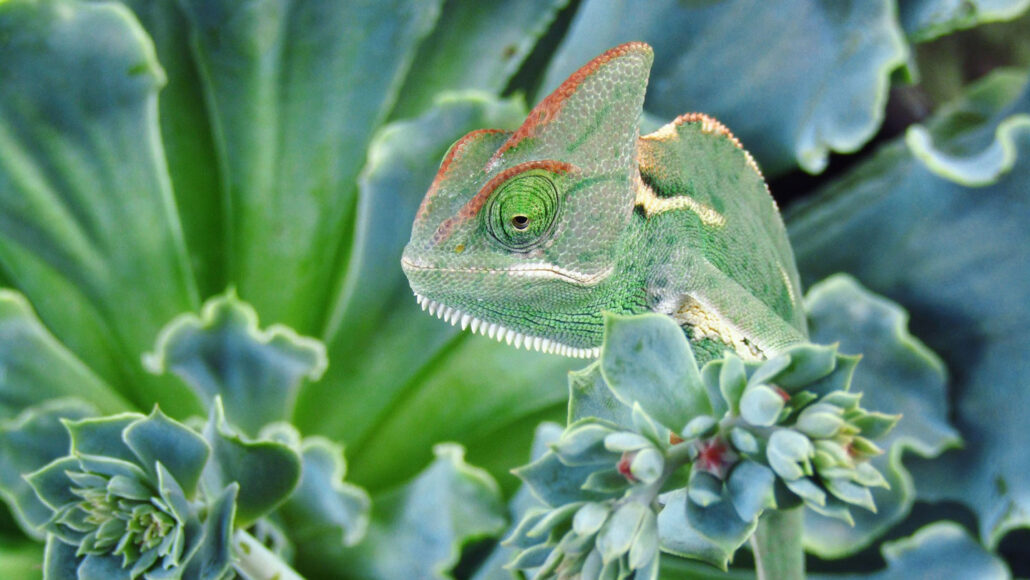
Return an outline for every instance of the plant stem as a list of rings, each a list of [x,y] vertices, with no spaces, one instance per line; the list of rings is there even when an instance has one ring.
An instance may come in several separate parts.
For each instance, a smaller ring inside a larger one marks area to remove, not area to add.
[[[760,517],[757,529],[751,540],[758,580],[803,580],[805,575],[804,566],[804,554],[802,544],[803,518],[803,509],[799,507],[786,510],[768,510]]]
[[[233,566],[241,576],[249,580],[305,580],[297,572],[250,534],[243,530],[237,530],[233,536],[234,555],[237,556]]]

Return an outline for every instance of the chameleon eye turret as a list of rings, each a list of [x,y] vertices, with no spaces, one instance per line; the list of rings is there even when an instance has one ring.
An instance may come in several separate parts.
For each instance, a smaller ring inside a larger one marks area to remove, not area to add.
[[[514,132],[485,129],[468,134],[450,148],[419,210],[401,263],[421,306],[445,320],[512,344],[571,356],[596,357],[603,337],[603,311],[630,314],[652,310],[670,315],[683,327],[701,363],[729,349],[758,359],[799,339],[804,333],[797,272],[781,219],[755,162],[724,125],[702,114],[685,114],[653,133],[640,137],[638,129],[653,53],[648,45],[636,42],[615,47],[588,63],[532,109],[523,125]]]

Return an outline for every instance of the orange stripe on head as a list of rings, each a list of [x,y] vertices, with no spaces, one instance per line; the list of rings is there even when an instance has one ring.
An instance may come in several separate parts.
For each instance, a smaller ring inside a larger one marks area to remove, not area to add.
[[[503,133],[507,131],[497,129],[481,129],[470,132],[457,141],[450,149],[441,164],[427,193],[423,198],[416,215],[416,219],[424,218],[428,210],[428,202],[436,192],[440,184],[446,177],[446,175],[453,161],[465,148],[471,141],[485,135]]]
[[[459,211],[456,215],[449,218],[440,225],[434,234],[431,242],[435,245],[447,240],[453,232],[454,228],[476,216],[496,189],[501,185],[517,175],[531,170],[540,169],[561,175],[569,174],[576,171],[575,166],[564,162],[553,160],[538,160],[520,164],[503,171],[488,181]]]
[[[520,127],[491,158],[491,162],[495,162],[507,151],[516,146],[524,139],[534,134],[538,128],[547,124],[557,117],[568,98],[574,94],[584,80],[609,61],[634,51],[651,51],[650,46],[643,42],[629,42],[613,48],[598,56],[575,72],[556,89],[535,106],[528,116],[526,120]]]

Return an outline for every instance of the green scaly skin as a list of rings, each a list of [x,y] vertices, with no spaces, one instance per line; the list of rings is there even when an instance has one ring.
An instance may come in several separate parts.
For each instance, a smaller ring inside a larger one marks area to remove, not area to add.
[[[653,52],[645,43],[629,43],[609,50],[583,67],[533,109],[517,132],[485,130],[471,132],[452,146],[420,208],[401,264],[423,308],[449,321],[511,343],[570,356],[596,357],[603,337],[602,311],[628,314],[655,311],[671,315],[682,325],[702,364],[729,348],[746,357],[762,358],[804,337],[797,270],[780,216],[755,162],[726,128],[705,115],[684,115],[652,134],[640,137],[638,128]]]

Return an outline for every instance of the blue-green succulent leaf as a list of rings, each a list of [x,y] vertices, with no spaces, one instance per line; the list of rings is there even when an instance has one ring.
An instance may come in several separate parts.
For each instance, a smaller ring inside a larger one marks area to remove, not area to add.
[[[599,501],[607,498],[608,494],[581,488],[583,484],[598,468],[597,464],[578,466],[568,466],[553,452],[548,452],[529,464],[513,470],[514,474],[521,478],[536,497],[550,507],[555,507],[577,501]]]
[[[764,385],[754,385],[746,390],[740,400],[740,413],[742,418],[752,425],[764,427],[770,427],[777,423],[785,404],[785,399],[771,387]]]
[[[820,342],[839,342],[842,352],[862,353],[863,359],[853,379],[853,392],[862,394],[862,406],[869,409],[902,414],[905,418],[880,442],[889,452],[871,460],[871,465],[886,475],[891,487],[872,491],[877,513],[860,510],[853,512],[855,526],[811,513],[806,514],[806,543],[809,549],[825,557],[843,556],[867,545],[907,514],[915,498],[912,479],[902,462],[905,451],[910,450],[923,457],[934,457],[959,443],[958,433],[948,422],[948,411],[945,368],[939,358],[908,331],[908,314],[897,305],[864,289],[853,278],[841,275],[829,278],[813,286],[806,297],[810,331],[813,340]],[[878,436],[881,430],[877,429],[862,436]],[[937,485],[931,481],[925,481],[925,486]]]
[[[199,580],[218,580],[223,579],[232,563],[232,539],[236,500],[238,492],[238,485],[234,483],[226,487],[219,496],[210,503],[207,508],[206,518],[203,523],[203,540],[182,571],[182,578],[195,578]]]
[[[909,0],[898,3],[898,16],[907,36],[915,42],[925,42],[956,31],[971,28],[984,23],[1011,20],[1025,12],[1030,5],[1030,0]]]
[[[52,508],[43,503],[22,475],[33,472],[68,453],[70,442],[63,420],[83,418],[96,414],[97,410],[90,404],[77,399],[53,399],[25,410],[17,417],[0,422],[0,495],[11,509],[23,532],[38,540],[44,537],[39,528],[49,520],[53,513]]]
[[[135,362],[165,320],[196,305],[196,291],[177,216],[159,134],[156,93],[165,80],[149,39],[129,11],[121,4],[53,0],[38,2],[15,0],[0,4],[0,63],[0,115],[5,121],[0,133],[0,263],[16,285],[27,295],[55,335],[109,384],[137,403],[155,401],[176,414],[197,410],[196,402],[183,387],[145,375]]]
[[[625,317],[608,314],[605,318],[605,337],[601,358],[601,369],[606,382],[618,398],[626,405],[638,404],[652,417],[667,428],[677,432],[695,415],[711,413],[711,407],[689,344],[683,332],[670,317],[655,314]]]
[[[200,315],[182,314],[163,328],[154,351],[143,359],[148,368],[155,373],[172,372],[184,381],[209,406],[215,397],[221,397],[231,423],[250,435],[255,435],[263,425],[290,417],[298,389],[304,379],[318,380],[328,365],[324,344],[314,339],[300,336],[291,329],[282,325],[273,325],[264,330],[259,328],[257,315],[253,308],[238,299],[233,291],[206,301]]]
[[[774,491],[775,474],[767,467],[751,460],[745,460],[738,463],[729,474],[726,483],[726,487],[729,497],[740,519],[744,521],[751,521],[758,517],[763,509],[775,507]]]
[[[0,288],[0,382],[0,419],[12,418],[30,406],[46,400],[69,396],[76,396],[92,402],[100,412],[112,413],[127,410],[131,405],[87,367],[45,328],[23,296],[16,292]]]
[[[40,501],[55,512],[64,505],[78,501],[80,498],[70,490],[71,482],[67,475],[68,471],[79,469],[79,463],[74,457],[62,456],[33,472],[22,475],[34,491]]]
[[[202,478],[208,489],[223,489],[234,482],[239,484],[235,517],[237,526],[246,527],[284,501],[295,489],[301,474],[301,459],[297,452],[289,446],[273,440],[251,440],[235,432],[226,422],[220,400],[216,398],[210,417],[204,428],[204,436],[212,450],[211,460],[205,469]]]
[[[733,532],[741,532],[740,542],[725,541],[728,537],[737,535],[717,532],[729,532],[733,522],[740,521],[729,498],[709,508],[699,508],[695,506],[693,512],[696,518],[700,512],[702,518],[706,519],[705,525],[721,539],[712,539],[700,532],[692,518],[688,517],[688,501],[686,489],[680,489],[663,496],[666,505],[657,518],[659,538],[662,551],[682,557],[704,561],[725,571],[734,552],[753,532],[757,525],[757,521]]]
[[[617,507],[605,523],[596,538],[596,546],[601,555],[603,561],[607,563],[626,554],[632,546],[639,529],[650,514],[650,507],[638,501],[630,500]]]
[[[448,578],[453,567],[458,561],[462,546],[471,541],[499,534],[505,527],[504,509],[497,484],[487,473],[464,462],[462,448],[453,444],[439,444],[434,449],[437,459],[415,479],[403,487],[373,499],[375,508],[367,537],[357,549],[346,554],[348,564],[357,576],[381,579],[404,578]]]
[[[967,186],[982,186],[994,183],[1004,174],[1012,170],[1020,153],[1020,144],[1030,139],[1030,85],[1027,81],[1027,72],[1023,70],[1002,70],[982,82],[972,85],[963,98],[944,107],[939,112],[938,122],[926,126],[914,125],[907,130],[905,141],[914,156],[935,174]],[[1020,87],[1022,91],[1010,100],[1009,92]],[[1007,104],[999,109],[999,101]]]
[[[182,424],[169,418],[156,407],[148,417],[136,421],[126,427],[122,435],[124,442],[135,454],[141,466],[154,477],[158,464],[165,468],[182,489],[187,498],[193,499],[202,472],[211,453],[210,447],[201,435]]]
[[[130,425],[146,416],[139,413],[120,413],[120,414],[97,417],[91,417],[66,421],[66,427],[70,437],[71,445],[71,452],[77,455],[85,455],[115,459],[129,463],[135,462],[139,459],[126,444],[123,438],[123,432]]]
[[[882,122],[891,72],[905,65],[908,53],[904,35],[896,20],[894,0],[832,2],[763,1],[684,2],[675,0],[652,1],[644,11],[634,4],[591,0],[579,7],[569,32],[548,69],[542,91],[549,92],[582,64],[609,47],[631,40],[643,40],[654,46],[655,56],[645,109],[667,120],[692,109],[715,115],[738,135],[768,173],[777,174],[797,164],[811,173],[824,170],[830,151],[849,152],[856,150],[874,135]],[[747,79],[748,90],[743,92],[737,81]]]
[[[955,424],[960,433],[971,435],[964,448],[928,462],[917,458],[908,462],[920,497],[930,501],[954,500],[968,505],[977,515],[982,540],[994,546],[1008,529],[1030,525],[1030,474],[1022,431],[1011,427],[1024,423],[1024,409],[1030,407],[1030,392],[1012,387],[1030,382],[1025,365],[1016,364],[1030,348],[1030,309],[1025,298],[1030,292],[1030,274],[1024,265],[1030,262],[1030,204],[1025,193],[1030,187],[1030,164],[1017,163],[994,184],[974,190],[935,175],[897,141],[853,169],[844,179],[787,213],[788,229],[804,280],[811,283],[839,270],[851,273],[867,287],[900,303],[911,315],[913,332],[935,351],[949,368],[959,369],[950,386]],[[1011,76],[1004,73],[984,79],[982,86],[997,87],[997,111],[1012,102],[1000,97],[1021,94],[1023,83],[1003,80]],[[1023,140],[1017,144],[1021,155],[1030,151],[1030,144]],[[959,125],[959,118],[933,120]]]
[[[625,427],[632,424],[632,409],[619,400],[605,382],[600,366],[600,362],[596,361],[585,368],[569,372],[569,406],[567,424],[571,424],[581,419],[588,418],[595,418]]]
[[[719,389],[722,395],[723,399],[729,407],[731,413],[740,414],[740,400],[745,388],[747,385],[747,376],[743,363],[739,357],[727,357],[719,366],[719,378],[718,376]]]
[[[362,488],[345,482],[346,466],[342,447],[322,437],[312,437],[304,440],[300,450],[303,463],[301,477],[296,489],[278,511],[289,524],[291,537],[297,542],[303,542],[316,537],[322,537],[331,529],[337,536],[343,546],[354,546],[364,537],[369,522],[370,498]]]

